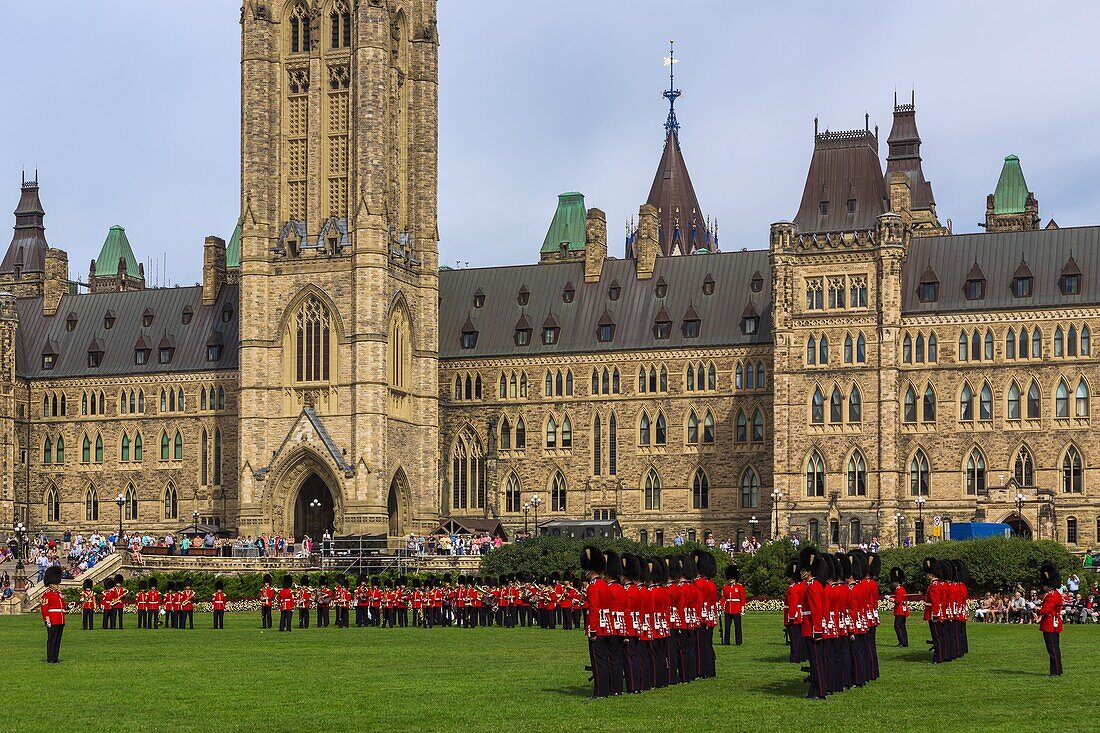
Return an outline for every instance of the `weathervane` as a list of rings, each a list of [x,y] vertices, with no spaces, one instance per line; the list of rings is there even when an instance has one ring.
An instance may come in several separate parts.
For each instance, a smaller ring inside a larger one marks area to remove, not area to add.
[[[670,109],[665,126],[667,132],[678,131],[679,125],[675,113],[674,105],[677,98],[681,96],[681,92],[675,87],[674,78],[674,74],[675,64],[679,63],[674,54],[674,40],[670,40],[670,53],[668,57],[664,57],[663,62],[665,66],[669,67],[670,73],[670,85],[668,90],[662,94],[669,101]]]

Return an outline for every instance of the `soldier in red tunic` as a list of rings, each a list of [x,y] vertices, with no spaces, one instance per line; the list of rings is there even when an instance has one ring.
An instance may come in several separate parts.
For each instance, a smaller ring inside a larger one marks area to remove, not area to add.
[[[309,584],[309,576],[302,576],[296,597],[298,612],[298,622],[299,628],[309,629],[310,621],[310,610],[312,602],[312,593]]]
[[[894,627],[899,647],[908,647],[908,637],[906,624],[909,613],[906,590],[904,586],[905,578],[904,572],[900,567],[895,567],[890,570],[890,580],[894,587],[893,598],[893,605]]]
[[[732,623],[734,627],[736,645],[742,645],[743,641],[742,630],[742,617],[744,606],[746,602],[746,594],[744,586],[739,583],[739,569],[736,564],[730,563],[725,570],[726,581],[722,590],[722,598],[724,619],[722,645],[730,645],[730,628]]]
[[[146,628],[159,628],[160,622],[159,614],[161,606],[162,596],[158,589],[158,580],[154,577],[148,581],[148,591],[146,597],[146,609],[147,613],[146,624]]]
[[[789,661],[794,664],[806,661],[805,645],[803,640],[801,628],[806,584],[802,581],[797,557],[793,557],[788,562],[786,568],[786,575],[791,581],[785,595],[784,610],[784,628],[790,648]],[[728,631],[726,637],[728,645]]]
[[[293,581],[291,575],[285,575],[282,580],[282,588],[277,595],[277,600],[280,612],[280,632],[290,632],[292,627],[293,614],[295,602],[295,595],[292,589]]]
[[[212,597],[213,621],[213,629],[224,629],[224,617],[227,601],[227,597],[224,591],[224,582],[220,579],[215,582],[215,591]]]
[[[65,604],[60,591],[60,583],[62,579],[62,571],[60,567],[50,565],[44,572],[44,581],[47,591],[43,594],[41,602],[41,612],[47,632],[46,653],[46,663],[57,663],[59,659],[59,653],[65,621]]]
[[[317,596],[317,626],[320,628],[327,628],[330,623],[330,609],[333,599],[333,595],[332,591],[328,586],[328,577],[323,575],[319,579],[319,584]]]
[[[179,628],[185,628],[194,629],[193,614],[194,591],[191,588],[191,583],[190,579],[186,579],[183,583],[183,589],[179,595],[180,619]]]
[[[827,693],[828,662],[825,650],[828,607],[828,590],[825,584],[830,575],[829,568],[823,555],[815,547],[807,547],[802,549],[799,555],[799,568],[806,585],[802,615],[802,634],[809,663],[809,698],[825,698]]]
[[[112,606],[114,595],[114,578],[109,576],[103,580],[103,590],[101,594],[100,606],[102,615],[101,623],[103,629],[113,628],[113,619]]]
[[[83,581],[83,587],[81,595],[82,619],[82,630],[90,630],[94,628],[94,611],[96,603],[96,597],[90,578]]]
[[[112,628],[115,628],[114,623],[117,622],[117,629],[123,630],[123,621],[125,598],[128,592],[123,585],[124,581],[122,574],[116,574],[114,579],[115,589],[115,594],[112,605],[112,612],[115,620],[112,624]]]
[[[275,589],[271,586],[272,579],[271,575],[265,573],[263,577],[264,585],[260,592],[261,612],[261,625],[262,629],[267,629],[272,628],[272,612],[275,596]]]
[[[1038,612],[1040,619],[1040,627],[1050,660],[1049,671],[1050,676],[1061,676],[1063,672],[1060,648],[1060,637],[1063,627],[1062,611],[1064,602],[1064,598],[1060,591],[1061,582],[1059,571],[1053,564],[1047,563],[1040,568],[1040,578],[1042,586],[1047,589]]]
[[[694,581],[700,601],[699,606],[699,629],[697,635],[697,660],[698,676],[704,678],[712,678],[716,676],[716,661],[713,641],[715,628],[718,622],[718,589],[713,580],[717,573],[717,561],[709,551],[695,550],[693,556],[699,575]]]
[[[604,578],[606,566],[606,558],[600,549],[592,546],[585,546],[581,551],[580,563],[586,582],[585,594],[586,600],[585,632],[588,638],[592,676],[594,687],[594,698],[605,697],[611,695],[611,667],[608,640],[612,632],[611,614],[609,604],[608,585]]]

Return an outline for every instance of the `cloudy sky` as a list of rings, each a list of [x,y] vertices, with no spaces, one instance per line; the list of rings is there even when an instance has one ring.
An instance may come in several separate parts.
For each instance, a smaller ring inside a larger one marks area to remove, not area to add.
[[[725,0],[524,0],[440,0],[441,65],[440,194],[441,262],[481,266],[535,261],[559,192],[578,189],[607,213],[613,243],[648,192],[663,142],[667,41],[677,39],[682,145],[704,212],[720,220],[722,249],[765,247],[769,222],[794,216],[812,148],[813,118],[833,130],[862,127],[865,111],[882,127],[883,158],[894,89],[906,98],[915,86],[926,174],[931,178],[942,219],[952,218],[955,231],[975,231],[1006,154],[1018,154],[1045,221],[1052,214],[1062,226],[1100,223],[1100,134],[1095,29],[1100,26],[1100,3],[997,3],[924,2],[904,12],[882,2],[744,3]],[[140,261],[168,261],[160,282],[192,283],[201,275],[201,242],[207,233],[228,237],[239,213],[239,0],[39,0],[5,4],[6,37],[0,55],[7,100],[0,118],[0,205],[15,206],[21,169],[39,169],[50,243],[69,251],[72,274],[83,279],[111,224],[125,225]]]

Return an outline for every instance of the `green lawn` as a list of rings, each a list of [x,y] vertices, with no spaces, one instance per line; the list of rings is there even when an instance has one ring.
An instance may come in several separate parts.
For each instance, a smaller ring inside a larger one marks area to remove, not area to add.
[[[195,631],[130,629],[119,632],[81,632],[79,617],[70,615],[58,666],[44,664],[44,629],[36,617],[0,617],[0,647],[4,656],[0,704],[2,728],[11,731],[107,730],[134,731],[160,729],[282,731],[300,730],[401,731],[810,731],[1085,730],[1100,669],[1100,626],[1071,626],[1063,633],[1064,678],[1049,679],[1042,637],[1035,626],[971,625],[969,657],[945,666],[932,666],[924,650],[927,633],[918,621],[910,620],[911,649],[895,649],[891,627],[880,628],[881,679],[868,687],[819,701],[804,700],[803,674],[787,661],[776,614],[746,615],[746,646],[718,648],[718,679],[596,702],[588,699],[587,645],[580,633],[531,629],[313,629],[285,634],[260,630],[258,614],[229,614],[224,631],[213,632],[209,615],[198,616]]]

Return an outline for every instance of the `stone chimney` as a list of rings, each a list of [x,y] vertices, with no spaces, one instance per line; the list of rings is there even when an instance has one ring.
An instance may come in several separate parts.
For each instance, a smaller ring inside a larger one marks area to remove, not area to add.
[[[658,224],[659,220],[657,208],[649,204],[643,204],[640,208],[636,235],[635,254],[636,275],[638,279],[642,280],[651,278],[654,272],[655,262],[659,248]]]
[[[61,299],[69,290],[69,277],[67,253],[61,249],[47,248],[44,260],[45,274],[43,284],[43,315],[52,316],[56,314]]]
[[[912,219],[911,190],[908,176],[904,173],[897,171],[890,176],[889,185],[890,210],[901,217],[905,225],[910,226]]]
[[[224,239],[214,236],[207,236],[204,243],[203,270],[203,305],[214,305],[222,286],[226,281],[227,277],[226,264],[226,247]]]
[[[586,219],[585,270],[585,282],[598,282],[601,276],[604,263],[607,258],[607,236],[606,217],[604,212],[596,207],[587,210]]]

